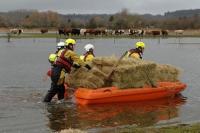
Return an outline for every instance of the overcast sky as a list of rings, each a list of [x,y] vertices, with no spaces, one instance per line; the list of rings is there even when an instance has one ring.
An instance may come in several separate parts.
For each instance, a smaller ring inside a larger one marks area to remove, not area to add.
[[[125,8],[129,10],[129,12],[133,13],[146,14],[144,13],[157,14],[163,14],[168,11],[172,11],[184,9],[199,9],[200,7],[200,0],[0,0],[0,11],[8,11],[20,9],[36,9],[40,11],[52,10],[63,14],[73,14],[71,13],[80,14],[91,14],[96,13],[94,14],[108,13],[106,14],[114,13],[118,12]]]

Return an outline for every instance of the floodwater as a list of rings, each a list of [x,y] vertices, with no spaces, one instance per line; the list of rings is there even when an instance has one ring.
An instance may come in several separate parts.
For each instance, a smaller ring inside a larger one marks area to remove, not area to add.
[[[56,50],[56,39],[13,39],[8,43],[6,38],[1,38],[0,41],[0,132],[7,133],[35,133],[42,132],[42,133],[58,131],[69,128],[76,128],[89,131],[90,132],[99,132],[104,131],[109,128],[132,125],[137,125],[142,127],[158,125],[163,125],[195,122],[200,120],[200,81],[200,73],[199,69],[200,63],[200,38],[154,38],[142,39],[147,45],[144,55],[144,59],[154,61],[163,64],[170,64],[178,67],[182,69],[181,81],[186,83],[188,86],[186,90],[182,92],[182,96],[177,97],[173,99],[165,99],[154,101],[135,103],[121,103],[84,106],[76,105],[73,97],[69,99],[63,104],[54,104],[46,105],[41,102],[43,98],[50,86],[50,80],[44,81],[43,79],[50,66],[47,59],[49,54]],[[126,38],[120,39],[85,39],[77,40],[76,52],[80,54],[83,53],[83,48],[86,43],[94,43],[96,56],[104,56],[115,55],[119,57],[124,51],[133,47],[133,44],[139,39],[130,39]]]

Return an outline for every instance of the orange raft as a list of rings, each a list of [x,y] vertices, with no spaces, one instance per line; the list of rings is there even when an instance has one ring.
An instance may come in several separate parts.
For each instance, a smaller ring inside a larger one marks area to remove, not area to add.
[[[158,82],[158,84],[156,88],[148,87],[140,88],[120,89],[116,88],[118,87],[112,87],[100,88],[95,90],[84,88],[78,88],[75,93],[76,102],[79,104],[84,105],[91,104],[108,103],[119,102],[142,101],[149,100],[153,100],[161,98],[172,97],[184,90],[186,88],[186,84],[179,82]]]

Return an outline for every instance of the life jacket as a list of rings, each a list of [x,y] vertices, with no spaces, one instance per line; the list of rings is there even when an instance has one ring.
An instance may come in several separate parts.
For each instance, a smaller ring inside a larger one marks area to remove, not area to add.
[[[137,53],[138,54],[140,59],[142,59],[142,54],[137,48],[135,49],[130,49],[128,53],[129,53],[128,57],[130,57],[133,53]]]
[[[86,60],[88,56],[88,55],[92,55],[94,58],[95,56],[93,52],[92,53],[90,52],[86,52],[84,55],[83,61],[86,62],[88,60]]]
[[[61,66],[62,67],[68,72],[72,71],[71,70],[72,64],[73,66],[73,61],[70,59],[65,58],[65,54],[68,50],[69,49],[64,49],[66,50],[63,50],[60,56],[59,55],[55,63],[57,66]]]

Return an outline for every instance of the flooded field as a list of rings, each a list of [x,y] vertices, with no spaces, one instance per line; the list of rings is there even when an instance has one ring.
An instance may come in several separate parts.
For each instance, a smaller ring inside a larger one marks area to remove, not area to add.
[[[137,125],[142,127],[158,125],[166,125],[174,123],[188,123],[198,121],[200,120],[200,81],[200,73],[199,69],[200,63],[200,38],[154,38],[142,39],[147,45],[144,55],[144,59],[154,61],[163,64],[170,64],[178,67],[182,69],[181,81],[185,82],[188,86],[181,96],[174,99],[162,99],[157,101],[153,101],[136,103],[125,103],[85,106],[79,106],[75,104],[74,98],[69,99],[63,104],[56,104],[46,105],[41,102],[43,97],[46,93],[50,86],[50,80],[44,81],[42,80],[47,71],[50,67],[48,60],[48,55],[56,50],[56,39],[13,39],[8,43],[6,38],[1,38],[0,41],[0,120],[0,132],[8,133],[25,132],[34,133],[43,132],[41,133],[58,131],[62,129],[75,128],[86,130],[90,132],[97,132],[104,131],[108,128],[112,128],[120,126]],[[77,40],[77,44],[75,51],[80,54],[84,52],[83,48],[86,43],[94,43],[96,56],[106,56],[115,55],[119,57],[124,51],[134,47],[134,43],[139,39],[115,39],[112,38],[108,39],[83,39]]]

